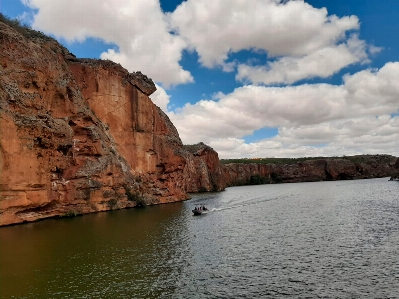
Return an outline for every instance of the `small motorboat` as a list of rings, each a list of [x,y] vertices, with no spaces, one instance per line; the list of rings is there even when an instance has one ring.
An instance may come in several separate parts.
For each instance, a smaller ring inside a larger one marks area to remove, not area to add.
[[[192,211],[195,217],[196,216],[201,215],[208,212],[208,209],[203,205],[201,205],[201,206],[197,208],[196,206]]]

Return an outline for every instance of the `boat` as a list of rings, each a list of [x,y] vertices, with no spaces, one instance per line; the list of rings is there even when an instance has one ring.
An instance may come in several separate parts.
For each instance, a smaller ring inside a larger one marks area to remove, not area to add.
[[[196,216],[201,215],[208,212],[208,209],[204,206],[202,205],[198,208],[196,208],[192,210],[192,211],[195,217]]]

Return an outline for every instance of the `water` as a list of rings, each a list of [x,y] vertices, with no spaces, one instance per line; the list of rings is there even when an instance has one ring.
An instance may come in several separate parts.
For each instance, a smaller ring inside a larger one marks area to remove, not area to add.
[[[234,187],[218,193],[194,194],[192,200],[174,204],[88,215],[69,219],[48,220],[24,225],[0,228],[0,298],[399,298],[399,182],[389,182],[385,179]],[[198,203],[205,203],[211,210],[208,214],[195,217],[189,211]]]

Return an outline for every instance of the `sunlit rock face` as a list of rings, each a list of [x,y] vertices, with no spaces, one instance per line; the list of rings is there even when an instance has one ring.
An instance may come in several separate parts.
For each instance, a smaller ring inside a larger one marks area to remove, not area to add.
[[[52,217],[60,217],[153,204],[167,203],[188,199],[188,192],[219,191],[228,186],[263,183],[276,183],[380,177],[392,175],[399,167],[396,157],[379,155],[373,156],[358,156],[355,160],[337,159],[324,159],[305,161],[290,165],[230,164],[221,166],[217,152],[202,143],[187,146],[183,146],[176,129],[164,112],[148,98],[156,89],[153,81],[139,72],[130,73],[118,64],[108,61],[77,58],[53,39],[35,31],[10,27],[0,21],[0,151],[0,226],[32,221]]]
[[[184,170],[184,184],[187,192],[222,191],[226,186],[226,181],[223,175],[223,169],[217,153],[210,147],[203,143],[199,143],[194,145],[185,145],[184,147],[185,153],[181,153],[186,157],[186,166]]]
[[[184,148],[177,131],[164,112],[153,103],[148,96],[156,90],[154,82],[139,72],[130,73],[119,65],[112,62],[87,59],[77,59],[66,49],[50,38],[31,30],[17,31],[0,21],[0,87],[1,157],[0,226],[52,217],[65,216],[132,207],[139,205],[164,203],[188,199],[187,191],[193,192],[203,190],[222,190],[224,186],[220,178],[220,168],[216,178],[211,167],[220,167],[217,153],[208,147],[199,154],[192,153]]]

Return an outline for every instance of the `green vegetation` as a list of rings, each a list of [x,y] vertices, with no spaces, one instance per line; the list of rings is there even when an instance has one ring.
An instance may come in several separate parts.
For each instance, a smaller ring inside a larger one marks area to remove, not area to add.
[[[106,202],[106,203],[110,209],[114,209],[114,208],[117,204],[118,201],[116,200],[118,199],[112,198],[111,199]]]
[[[380,163],[384,161],[387,161],[387,159],[390,159],[394,156],[384,155],[359,155],[355,156],[343,156],[342,159],[345,159],[350,161],[353,163],[359,163],[372,164],[377,162]]]
[[[60,217],[65,218],[70,218],[75,217],[80,215],[82,214],[76,211],[70,210],[72,211],[69,211],[65,213]]]
[[[144,207],[146,206],[146,202],[145,202],[144,198],[137,193],[135,193],[131,192],[129,188],[126,185],[125,187],[125,191],[128,201],[136,202],[137,207]]]
[[[271,173],[271,178],[274,183],[282,183],[283,181],[280,175],[276,173],[272,172],[274,173]]]
[[[258,185],[263,184],[270,183],[270,181],[269,179],[265,177],[261,177],[260,175],[253,175],[255,176],[251,176],[249,181],[249,185]]]
[[[264,177],[259,175],[255,175],[251,176],[248,182],[247,181],[247,185],[252,185],[271,184],[282,183],[283,181],[280,175],[274,172],[270,174],[270,177]]]
[[[356,155],[354,156],[348,156],[336,157],[338,156],[330,157],[312,157],[290,158],[252,158],[230,159],[221,159],[221,163],[224,164],[238,163],[241,164],[267,164],[288,165],[297,164],[297,163],[306,161],[311,160],[334,159],[345,159],[350,161],[354,163],[367,163],[365,164],[375,163],[375,161],[389,159],[393,156],[385,155]]]
[[[52,38],[44,34],[43,32],[34,30],[28,25],[23,23],[18,19],[13,19],[9,18],[1,13],[0,14],[0,22],[2,22],[8,25],[21,34],[27,38],[39,38],[47,40],[53,40]]]
[[[325,159],[322,157],[304,157],[300,158],[256,158],[252,159],[248,158],[236,159],[222,159],[221,162],[223,164],[237,163],[246,164],[252,164],[250,163],[259,164],[294,164],[308,160],[310,160]]]

